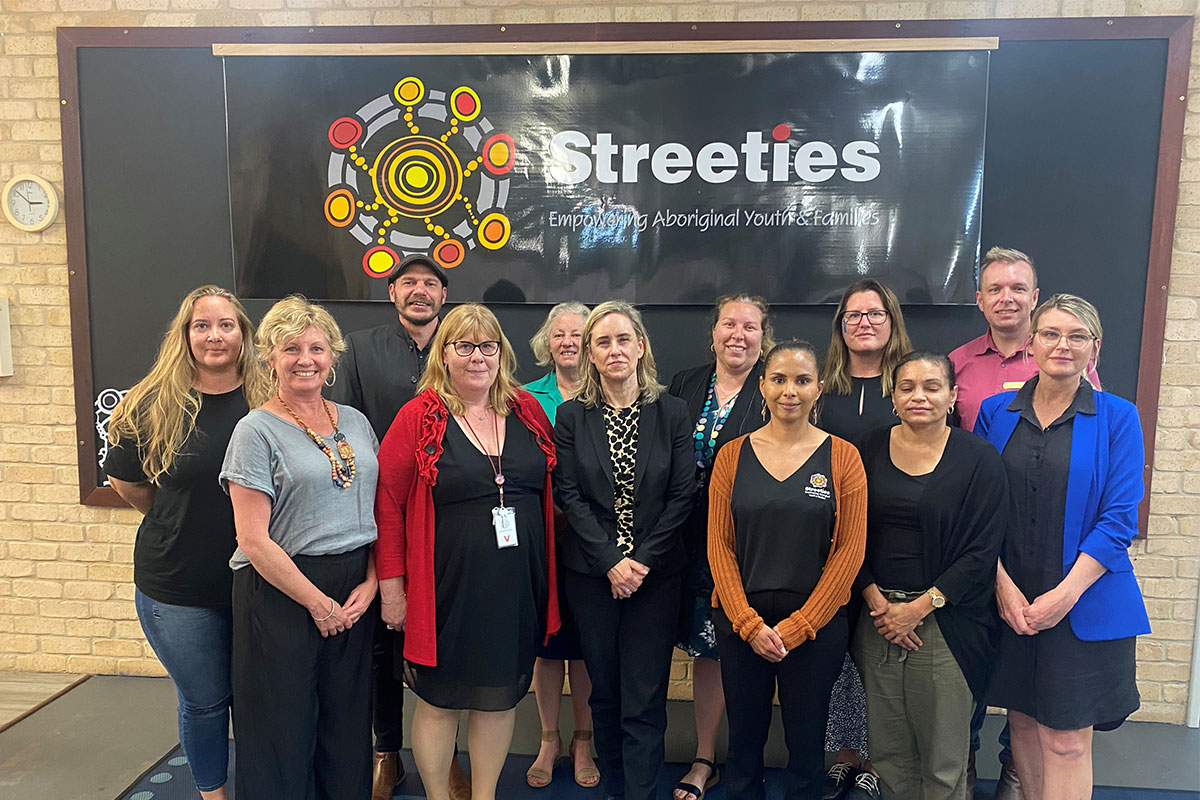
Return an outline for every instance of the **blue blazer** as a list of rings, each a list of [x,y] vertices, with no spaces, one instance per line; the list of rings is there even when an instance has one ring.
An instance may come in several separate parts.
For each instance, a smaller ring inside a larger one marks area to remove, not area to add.
[[[1143,497],[1144,448],[1142,430],[1135,405],[1110,393],[1094,391],[1096,414],[1078,413],[1074,416],[1063,540],[1063,577],[1074,565],[1079,553],[1086,553],[1106,567],[1108,571],[1087,589],[1067,616],[1076,637],[1086,641],[1110,640],[1151,633],[1150,623],[1134,573],[1128,549],[1137,530],[1138,506]],[[1013,390],[987,398],[982,404],[975,431],[1002,452],[1019,422],[1019,412],[1007,409],[1017,393]]]

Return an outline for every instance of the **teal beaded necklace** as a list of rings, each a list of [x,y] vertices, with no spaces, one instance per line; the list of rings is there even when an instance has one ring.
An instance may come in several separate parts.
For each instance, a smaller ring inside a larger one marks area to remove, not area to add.
[[[707,394],[706,401],[697,424],[694,439],[697,465],[704,468],[710,465],[714,456],[716,442],[737,398],[738,393],[734,393],[725,404],[714,409],[716,402],[716,374],[714,370]],[[705,432],[709,425],[711,419],[711,430],[706,437]]]

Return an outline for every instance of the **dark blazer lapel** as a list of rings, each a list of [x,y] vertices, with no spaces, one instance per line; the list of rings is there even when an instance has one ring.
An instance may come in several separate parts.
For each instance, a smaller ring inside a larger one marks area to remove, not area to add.
[[[636,453],[634,490],[635,494],[639,488],[653,450],[656,444],[655,438],[661,407],[661,403],[655,402],[643,405],[640,411],[638,431],[638,444]]]
[[[595,451],[595,456],[607,477],[610,489],[614,488],[614,482],[613,467],[604,422],[603,407],[589,408],[584,407],[584,414],[585,426],[589,431],[592,444]]]
[[[730,441],[746,433],[756,430],[766,422],[761,416],[762,408],[762,400],[759,388],[759,377],[761,373],[761,363],[756,365],[745,379],[724,426],[718,436],[718,447],[722,447]]]

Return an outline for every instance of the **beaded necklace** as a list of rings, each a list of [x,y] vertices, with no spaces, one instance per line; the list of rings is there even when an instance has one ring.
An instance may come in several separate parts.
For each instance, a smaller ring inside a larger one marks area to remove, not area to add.
[[[311,429],[284,401],[277,392],[277,399],[309,437],[330,460],[332,482],[337,488],[344,489],[352,485],[355,475],[355,455],[352,447],[335,424],[327,401],[322,397],[323,408],[333,430],[332,438],[336,444],[337,457],[324,438]],[[338,456],[344,461],[344,466],[338,462]]]
[[[724,405],[712,410],[716,400],[716,375],[715,370],[707,394],[706,401],[697,424],[694,439],[697,465],[705,469],[712,463],[717,439],[725,423],[740,392],[733,394]],[[705,431],[711,419],[712,424],[710,433],[705,437]]]

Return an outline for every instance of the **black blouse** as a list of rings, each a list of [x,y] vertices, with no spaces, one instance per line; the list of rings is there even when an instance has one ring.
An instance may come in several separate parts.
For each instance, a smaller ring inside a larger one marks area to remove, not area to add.
[[[1083,380],[1072,404],[1044,430],[1033,409],[1033,393],[1038,381],[1036,377],[1024,384],[1007,408],[1019,412],[1019,420],[1002,454],[1012,494],[1014,521],[1005,541],[1002,558],[1006,571],[1030,601],[1058,585],[1063,579],[1063,532],[1075,413],[1096,413],[1092,386]]]
[[[804,463],[782,482],[771,475],[759,461],[752,441],[747,440],[740,453],[730,504],[736,534],[735,548],[743,586],[748,596],[758,592],[786,591],[807,599],[819,581],[830,551],[836,515],[836,502],[832,480],[832,439],[827,437]]]
[[[999,635],[1000,621],[995,607],[994,586],[997,557],[1009,522],[1010,502],[1007,477],[999,454],[987,440],[953,427],[939,463],[929,475],[917,502],[921,532],[921,572],[918,588],[925,589],[935,586],[945,595],[948,604],[935,611],[937,622],[972,691],[978,696],[986,689]],[[881,450],[890,462],[890,427],[873,430],[858,440],[870,488],[878,479]],[[873,496],[869,495],[867,553],[880,546],[881,531],[872,525],[872,513],[879,519]],[[854,588],[857,595],[871,583],[883,586],[872,570],[873,559],[868,555]]]
[[[890,427],[900,422],[892,412],[893,406],[891,398],[882,394],[881,376],[869,378],[851,378],[851,392],[845,395],[825,394],[821,397],[818,425],[822,430],[853,442],[866,432],[883,427]]]

